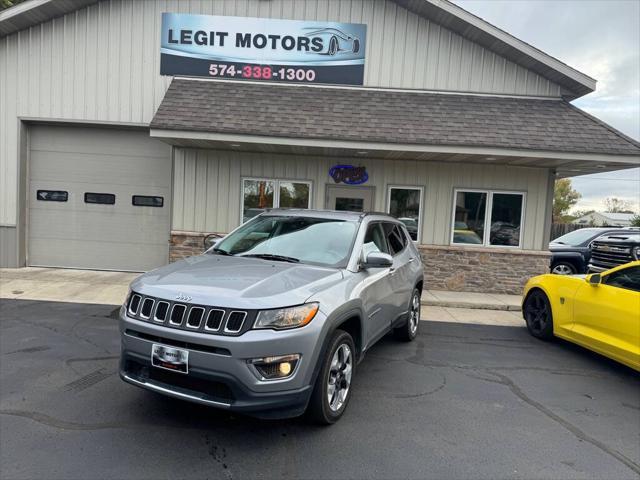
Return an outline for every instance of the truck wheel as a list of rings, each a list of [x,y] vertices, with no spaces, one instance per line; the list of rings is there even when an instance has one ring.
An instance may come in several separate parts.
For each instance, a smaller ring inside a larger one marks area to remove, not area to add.
[[[550,273],[561,275],[572,275],[577,273],[576,269],[571,263],[565,262],[556,262],[553,266]]]
[[[310,401],[308,413],[311,419],[318,423],[326,425],[335,423],[343,414],[350,399],[352,382],[355,371],[356,355],[355,345],[350,334],[342,330],[336,330],[331,337],[325,358],[322,360],[323,364],[316,380]]]

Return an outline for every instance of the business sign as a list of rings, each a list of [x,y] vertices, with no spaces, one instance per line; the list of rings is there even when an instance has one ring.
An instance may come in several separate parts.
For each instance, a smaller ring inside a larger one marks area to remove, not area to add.
[[[161,74],[206,77],[210,78],[263,81],[363,85],[366,36],[366,25],[318,21],[300,21],[201,15],[163,13],[161,35]]]
[[[329,170],[329,174],[335,183],[344,183],[350,185],[358,185],[366,183],[369,177],[365,166],[341,165],[335,165]]]

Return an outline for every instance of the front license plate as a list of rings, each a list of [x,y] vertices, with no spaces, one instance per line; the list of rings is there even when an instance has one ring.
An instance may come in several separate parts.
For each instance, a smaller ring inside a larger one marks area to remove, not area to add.
[[[151,356],[151,361],[153,366],[181,373],[188,373],[188,361],[189,351],[187,350],[171,347],[159,344],[153,344]]]

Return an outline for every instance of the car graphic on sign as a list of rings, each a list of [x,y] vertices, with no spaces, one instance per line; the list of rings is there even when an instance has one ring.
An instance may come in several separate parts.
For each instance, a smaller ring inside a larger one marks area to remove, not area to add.
[[[359,52],[361,47],[359,39],[344,32],[338,29],[332,28],[310,28],[311,31],[305,34],[304,36],[320,38],[323,40],[323,49],[319,52],[314,52],[317,53],[332,56],[343,53],[351,53],[355,54]]]

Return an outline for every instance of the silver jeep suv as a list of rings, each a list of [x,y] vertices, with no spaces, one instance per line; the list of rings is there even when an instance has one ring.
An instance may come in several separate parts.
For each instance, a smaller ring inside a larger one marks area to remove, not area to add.
[[[265,418],[285,418],[308,412],[319,422],[333,423],[343,414],[350,397],[357,364],[375,342],[391,330],[400,340],[413,341],[419,328],[423,268],[420,256],[403,223],[385,214],[299,210],[270,210],[248,221],[200,256],[191,257],[144,274],[132,282],[130,292],[120,312],[121,350],[120,376],[125,382],[173,397]]]

